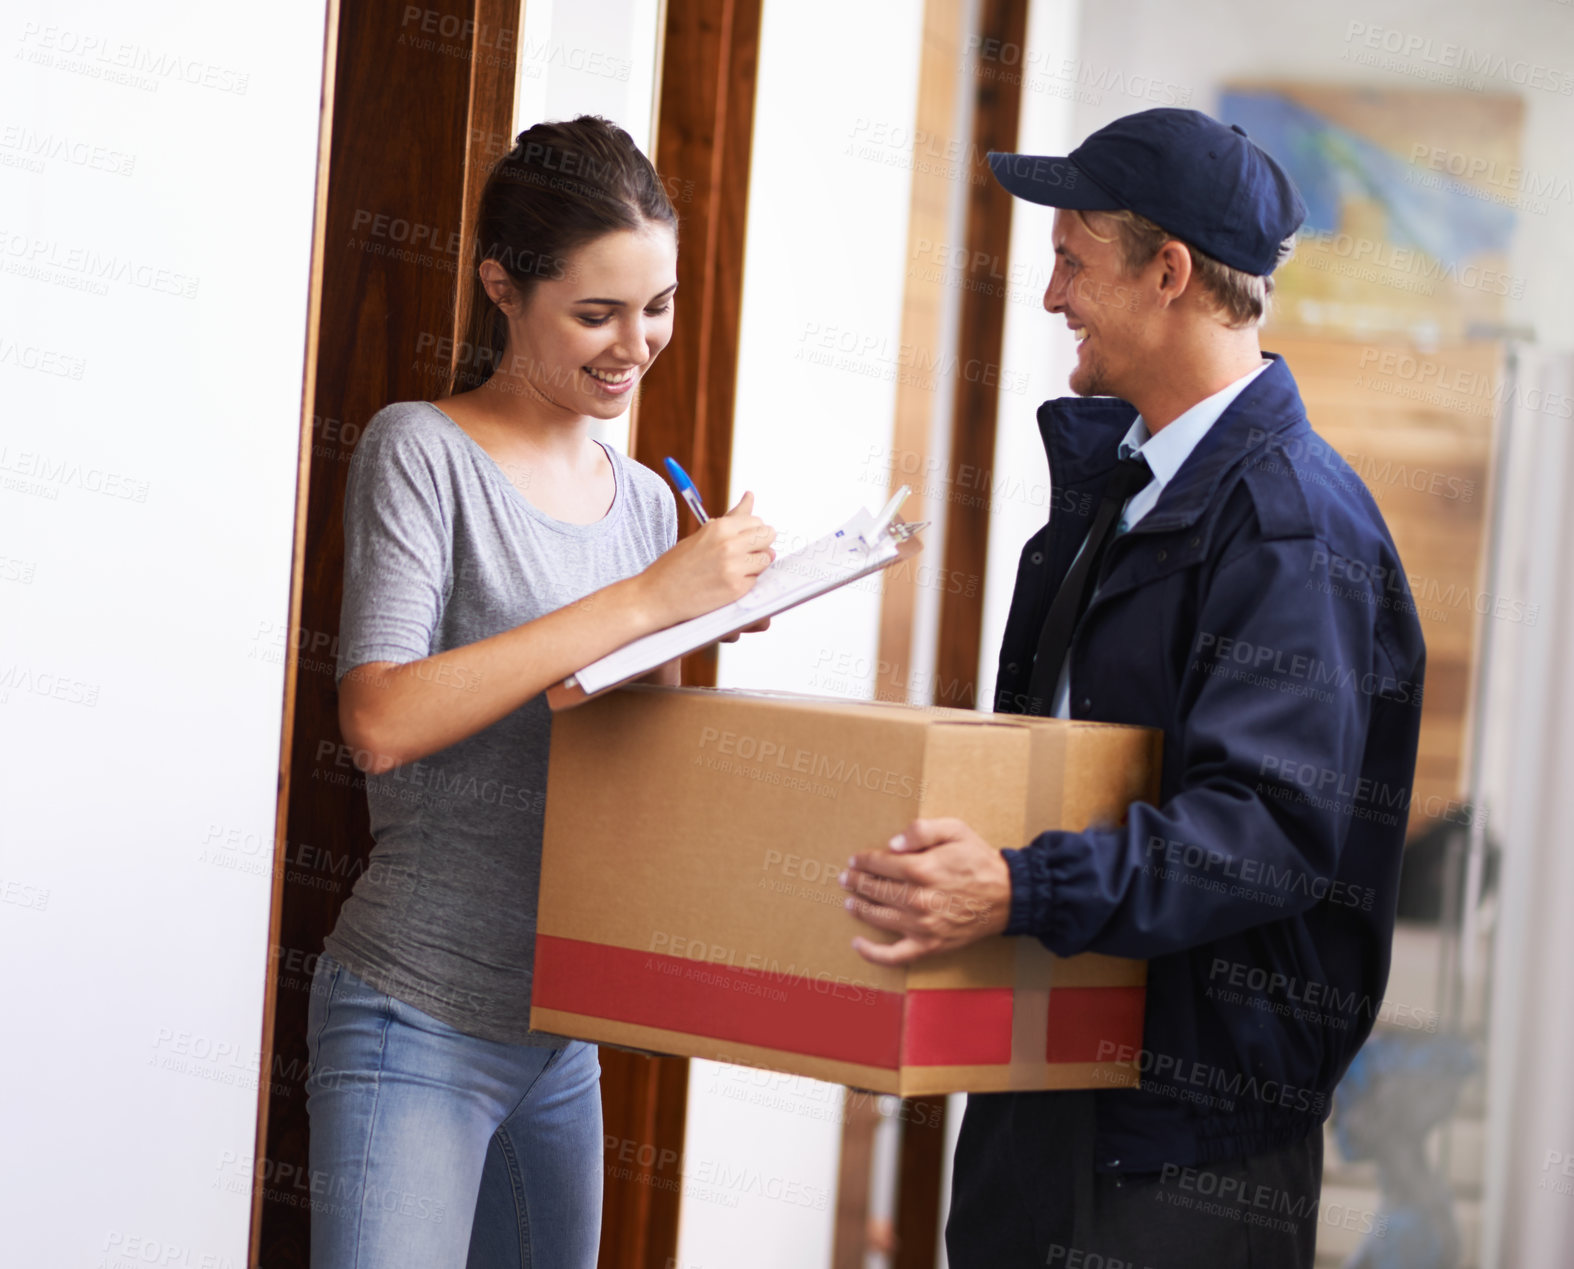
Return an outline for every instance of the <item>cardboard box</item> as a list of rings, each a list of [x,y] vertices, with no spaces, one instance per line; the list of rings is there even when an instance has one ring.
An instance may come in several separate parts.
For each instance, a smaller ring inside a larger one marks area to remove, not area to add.
[[[995,846],[1021,846],[1042,829],[1121,821],[1130,802],[1157,794],[1160,734],[1149,729],[707,689],[631,687],[554,717],[531,1021],[538,1030],[645,1050],[748,1064],[905,1096],[967,1090],[1135,1087],[1137,1071],[1099,1056],[1141,1049],[1146,965],[1102,956],[1054,957],[1035,939],[998,937],[900,969],[870,965],[850,947],[856,933],[887,938],[849,915],[837,877],[852,853],[880,847],[916,817],[957,816]]]

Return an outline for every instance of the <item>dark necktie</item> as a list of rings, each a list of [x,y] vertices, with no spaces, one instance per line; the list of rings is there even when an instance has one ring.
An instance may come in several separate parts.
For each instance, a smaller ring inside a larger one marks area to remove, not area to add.
[[[1090,600],[1102,558],[1114,534],[1126,501],[1149,483],[1153,477],[1145,459],[1138,455],[1119,461],[1107,485],[1084,546],[1061,585],[1043,623],[1031,678],[1030,695],[1046,715],[1052,714],[1060,670],[1067,655],[1075,627]]]

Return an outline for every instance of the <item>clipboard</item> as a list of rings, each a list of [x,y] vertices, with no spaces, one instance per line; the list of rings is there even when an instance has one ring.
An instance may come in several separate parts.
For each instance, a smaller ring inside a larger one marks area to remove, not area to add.
[[[761,573],[748,593],[728,605],[637,639],[547,689],[547,703],[553,712],[571,708],[635,679],[668,662],[708,646],[767,617],[771,617],[916,555],[923,546],[916,536],[926,522],[911,524],[896,518],[896,509],[910,492],[904,485],[876,515],[862,508],[842,526],[791,555],[776,559]]]

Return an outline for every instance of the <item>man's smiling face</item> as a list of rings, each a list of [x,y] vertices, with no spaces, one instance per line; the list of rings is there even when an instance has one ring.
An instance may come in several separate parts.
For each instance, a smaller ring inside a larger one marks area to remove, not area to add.
[[[1052,232],[1056,263],[1043,303],[1047,311],[1063,315],[1078,342],[1077,360],[1068,384],[1078,395],[1110,395],[1130,400],[1153,369],[1144,348],[1150,316],[1142,302],[1145,269],[1128,276],[1116,237],[1094,232],[1081,214],[1057,209]]]

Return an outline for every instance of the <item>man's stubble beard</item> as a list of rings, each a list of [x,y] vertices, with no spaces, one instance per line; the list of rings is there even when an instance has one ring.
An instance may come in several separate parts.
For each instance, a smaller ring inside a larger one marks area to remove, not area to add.
[[[1086,367],[1078,367],[1071,377],[1068,384],[1075,393],[1082,396],[1111,396],[1118,395],[1110,387],[1107,367],[1096,354],[1089,358]]]

